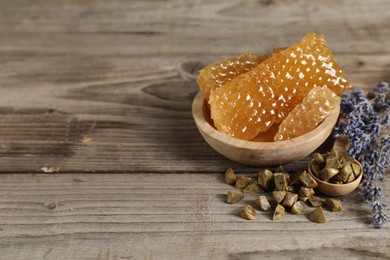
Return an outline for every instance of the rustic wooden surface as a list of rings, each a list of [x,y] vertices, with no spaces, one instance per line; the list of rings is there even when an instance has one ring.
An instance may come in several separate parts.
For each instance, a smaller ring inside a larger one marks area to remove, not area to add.
[[[376,230],[370,224],[370,211],[368,205],[362,203],[358,191],[343,199],[347,209],[340,213],[325,212],[330,223],[319,225],[308,222],[304,216],[288,215],[279,223],[270,221],[270,214],[260,214],[256,221],[248,222],[236,216],[240,205],[226,205],[223,196],[230,187],[222,182],[222,172],[229,166],[244,174],[253,174],[259,169],[233,163],[214,152],[202,139],[196,128],[191,115],[191,102],[198,88],[193,80],[199,68],[208,63],[247,51],[260,54],[269,53],[274,46],[289,46],[310,31],[325,33],[332,49],[354,85],[369,89],[381,80],[390,81],[390,2],[386,0],[368,1],[360,0],[300,1],[276,0],[246,1],[93,1],[85,0],[53,1],[1,0],[0,5],[0,170],[0,259],[257,259],[261,257],[310,258],[390,258],[390,229]],[[303,168],[308,158],[287,166],[291,170]],[[386,193],[390,194],[390,180],[384,184]]]

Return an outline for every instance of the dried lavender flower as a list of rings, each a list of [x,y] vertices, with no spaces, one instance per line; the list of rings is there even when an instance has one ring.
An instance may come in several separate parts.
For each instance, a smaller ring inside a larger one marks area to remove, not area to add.
[[[383,189],[379,183],[384,181],[384,174],[390,165],[390,136],[385,133],[385,130],[390,128],[390,91],[389,84],[385,82],[380,82],[373,91],[366,96],[361,88],[354,88],[342,95],[341,105],[341,114],[347,119],[342,122],[334,129],[335,136],[347,136],[349,145],[347,152],[350,156],[361,162],[365,174],[361,186],[363,193],[363,199],[371,204],[374,225],[379,228],[383,228],[387,221],[386,209],[387,205],[382,202],[384,198]]]

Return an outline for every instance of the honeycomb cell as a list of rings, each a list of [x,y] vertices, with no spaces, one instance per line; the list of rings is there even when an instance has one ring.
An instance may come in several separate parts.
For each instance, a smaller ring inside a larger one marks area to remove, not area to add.
[[[250,54],[245,54],[232,58],[223,60],[215,64],[207,66],[201,70],[199,75],[197,78],[197,82],[204,97],[206,101],[209,99],[210,91],[231,81],[232,79],[241,74],[249,71],[256,67],[256,66],[267,58],[264,56],[257,56]]]
[[[313,87],[320,86],[326,86],[338,95],[349,89],[350,85],[336,60],[327,45],[323,35],[319,34],[309,33],[301,41],[263,61],[255,68],[234,78],[229,82],[212,91],[209,98],[210,111],[215,127],[220,131],[228,135],[245,140],[250,140],[260,133],[265,131],[275,123],[281,123],[294,107],[300,103]]]
[[[274,138],[275,141],[279,141],[286,140],[300,136],[311,131],[326,118],[333,109],[340,105],[340,97],[338,96],[328,88],[316,86],[311,90],[301,103],[296,106],[283,121],[280,125],[277,133]]]

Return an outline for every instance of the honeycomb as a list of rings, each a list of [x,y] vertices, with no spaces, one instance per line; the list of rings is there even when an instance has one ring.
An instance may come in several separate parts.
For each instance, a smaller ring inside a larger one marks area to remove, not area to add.
[[[255,68],[234,78],[229,82],[211,91],[208,102],[210,106],[211,116],[215,126],[218,130],[226,134],[240,139],[249,140],[270,128],[273,124],[282,122],[294,107],[299,104],[312,88],[326,86],[334,92],[339,95],[348,89],[350,85],[328,46],[322,34],[309,33],[301,41],[263,61]]]
[[[206,101],[209,99],[210,91],[227,83],[237,76],[241,74],[249,71],[256,67],[261,62],[267,58],[262,56],[257,56],[250,54],[244,54],[233,58],[223,60],[215,64],[210,65],[206,67],[201,70],[199,75],[197,78],[197,82],[204,97]]]
[[[287,116],[280,125],[277,133],[274,138],[275,141],[280,141],[289,139],[300,136],[311,131],[326,118],[333,109],[340,105],[340,98],[333,92],[329,88],[316,86],[310,90],[307,96],[303,99],[302,103],[298,104]]]

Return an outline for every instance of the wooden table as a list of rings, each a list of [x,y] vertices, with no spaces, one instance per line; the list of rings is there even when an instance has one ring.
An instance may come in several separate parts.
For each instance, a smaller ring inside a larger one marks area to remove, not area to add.
[[[246,221],[237,215],[244,203],[229,205],[225,203],[225,193],[233,188],[223,183],[223,173],[230,166],[242,175],[255,175],[259,168],[240,165],[222,157],[208,146],[197,131],[191,113],[191,102],[198,89],[194,80],[200,66],[245,52],[268,53],[276,46],[287,46],[297,41],[310,31],[324,33],[333,51],[354,85],[369,89],[381,80],[390,80],[390,2],[386,0],[279,1],[273,0],[247,1],[98,1],[78,0],[62,1],[26,0],[12,1],[2,0],[0,4],[0,169],[0,259],[228,259],[291,258],[390,258],[390,228],[379,230],[370,225],[370,206],[363,203],[358,191],[344,198],[345,210],[337,213],[325,212],[329,223],[320,225],[309,222],[306,217],[288,214],[279,222],[271,222],[271,213],[259,213],[256,221]],[[305,168],[307,158],[286,166],[290,170]],[[390,194],[390,178],[384,183],[385,193]],[[245,202],[252,202],[255,197],[248,197]]]

